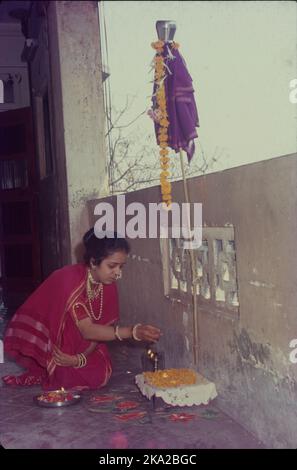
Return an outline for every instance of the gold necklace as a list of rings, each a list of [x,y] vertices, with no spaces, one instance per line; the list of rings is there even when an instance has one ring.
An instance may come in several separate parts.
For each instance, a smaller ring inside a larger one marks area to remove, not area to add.
[[[94,320],[98,321],[102,316],[103,310],[103,284],[100,282],[95,282],[91,274],[90,270],[88,271],[87,286],[87,296],[90,309],[90,313]],[[99,314],[100,315],[96,316],[93,310],[92,304],[92,300],[96,299],[96,298],[100,297],[100,301]],[[92,284],[95,284],[99,287],[92,289]]]

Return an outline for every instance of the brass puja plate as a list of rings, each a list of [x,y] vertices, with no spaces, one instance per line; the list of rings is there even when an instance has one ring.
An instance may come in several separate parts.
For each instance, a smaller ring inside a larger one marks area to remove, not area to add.
[[[77,403],[81,400],[82,396],[78,392],[74,391],[68,391],[63,389],[59,390],[48,391],[41,394],[33,397],[33,402],[37,405],[42,407],[53,408],[69,406],[73,405]]]

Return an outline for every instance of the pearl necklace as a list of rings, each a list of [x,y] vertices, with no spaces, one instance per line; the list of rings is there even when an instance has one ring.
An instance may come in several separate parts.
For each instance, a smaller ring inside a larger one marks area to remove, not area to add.
[[[87,294],[88,302],[90,309],[90,313],[94,320],[98,321],[102,316],[103,310],[103,284],[100,282],[95,282],[90,271],[89,269],[88,273],[87,284]],[[92,300],[96,299],[96,298],[100,297],[100,301],[99,314],[100,315],[96,316],[93,310],[92,304]],[[98,285],[98,286],[97,290],[96,288],[92,289],[92,284],[94,284]]]

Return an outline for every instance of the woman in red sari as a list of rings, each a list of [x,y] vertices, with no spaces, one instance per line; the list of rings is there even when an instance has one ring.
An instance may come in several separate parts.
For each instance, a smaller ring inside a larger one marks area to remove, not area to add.
[[[97,238],[91,228],[83,238],[85,249],[85,263],[67,266],[52,273],[17,311],[11,320],[5,333],[4,348],[6,354],[13,357],[15,361],[28,370],[20,376],[6,376],[1,378],[8,385],[29,385],[42,384],[44,389],[74,388],[85,389],[95,389],[105,385],[111,376],[112,368],[106,342],[131,338],[140,341],[156,342],[159,338],[161,330],[149,325],[117,326],[119,315],[117,290],[115,282],[119,279],[130,249],[126,239],[118,238],[116,233],[110,238]]]

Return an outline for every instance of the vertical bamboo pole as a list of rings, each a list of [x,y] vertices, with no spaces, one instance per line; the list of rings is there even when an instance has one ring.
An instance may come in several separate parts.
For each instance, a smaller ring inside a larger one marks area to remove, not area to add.
[[[198,319],[197,301],[196,288],[198,279],[197,278],[195,268],[195,260],[193,250],[190,245],[190,250],[191,278],[192,299],[193,307],[193,341],[194,363],[197,367],[198,363],[198,342],[199,338]],[[189,198],[187,181],[186,179],[184,166],[183,153],[181,149],[179,149],[180,161],[182,173],[185,199],[188,205],[187,216],[188,234],[190,235],[190,231],[191,227],[190,222],[190,211],[189,207],[190,202]],[[190,244],[192,244],[192,239],[190,239]]]

